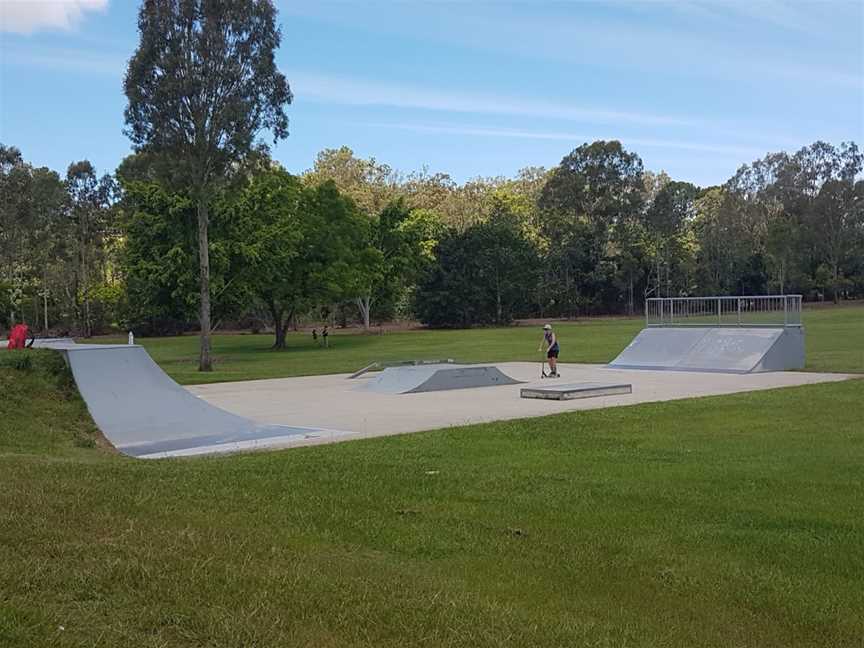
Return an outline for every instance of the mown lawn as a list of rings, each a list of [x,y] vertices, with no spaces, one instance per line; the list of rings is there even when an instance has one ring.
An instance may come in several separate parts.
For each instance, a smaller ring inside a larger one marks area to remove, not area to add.
[[[205,375],[197,371],[197,338],[193,335],[169,338],[139,339],[165,371],[181,384],[191,384],[318,374],[350,372],[378,360],[433,359],[453,358],[465,362],[482,361],[538,360],[539,327],[521,326],[460,331],[429,331],[421,330],[364,335],[341,333],[337,329],[331,337],[331,348],[323,349],[314,344],[309,333],[293,333],[288,335],[288,348],[280,353],[270,350],[273,340],[270,335],[215,335],[213,341],[216,370]],[[864,373],[864,305],[806,310],[804,316],[807,350],[807,370]],[[643,326],[643,319],[602,318],[555,325],[562,347],[562,362],[604,363],[610,361],[627,345]]]
[[[577,413],[279,452],[188,460],[136,461],[105,451],[60,365],[45,352],[32,352],[34,369],[13,369],[10,351],[0,375],[0,646],[330,646],[334,647],[483,646],[860,646],[864,623],[864,380]]]

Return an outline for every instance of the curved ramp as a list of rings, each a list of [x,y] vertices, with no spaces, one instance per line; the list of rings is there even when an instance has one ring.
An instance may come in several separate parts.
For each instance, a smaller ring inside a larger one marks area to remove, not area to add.
[[[658,327],[643,329],[634,339],[608,366],[612,368],[629,369],[649,369],[691,371],[707,371],[731,373],[745,373],[801,369],[804,365],[804,333],[800,327],[773,328],[705,327]]]
[[[518,384],[521,382],[506,375],[494,366],[461,365],[449,364],[432,364],[428,365],[389,367],[358,389],[380,393],[394,394],[413,393]]]
[[[227,452],[271,446],[300,438],[314,438],[327,432],[319,429],[260,424],[210,405],[174,382],[152,359],[143,347],[135,345],[80,345],[59,342],[41,345],[63,352],[66,356],[79,390],[93,419],[109,441],[120,451],[133,457],[148,458]]]

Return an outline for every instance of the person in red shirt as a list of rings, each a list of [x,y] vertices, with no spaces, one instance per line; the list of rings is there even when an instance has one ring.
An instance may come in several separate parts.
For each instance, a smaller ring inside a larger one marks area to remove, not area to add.
[[[23,324],[18,324],[12,327],[8,337],[8,349],[23,349],[27,346],[26,342],[29,334],[29,329],[27,325],[22,323]]]

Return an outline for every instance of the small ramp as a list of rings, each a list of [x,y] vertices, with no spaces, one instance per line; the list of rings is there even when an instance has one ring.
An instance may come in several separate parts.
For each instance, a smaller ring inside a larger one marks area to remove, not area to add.
[[[545,399],[550,400],[569,400],[614,395],[624,395],[632,393],[632,384],[596,383],[587,382],[585,383],[577,383],[557,385],[537,385],[521,388],[520,393],[521,398]]]
[[[622,369],[646,369],[735,373],[747,373],[801,369],[804,365],[804,335],[801,327],[659,327],[653,328],[649,327],[640,332],[634,340],[607,366]]]
[[[456,362],[452,359],[416,360],[394,361],[376,361],[360,369],[348,376],[348,379],[356,379],[371,371],[382,369],[389,367],[425,365],[436,364],[453,364]]]
[[[389,394],[415,393],[505,385],[521,384],[521,382],[506,375],[494,366],[443,364],[427,364],[425,365],[388,367],[378,375],[359,387],[360,390]]]
[[[156,458],[237,451],[267,447],[301,439],[309,439],[333,433],[322,429],[260,424],[210,405],[180,386],[159,368],[143,347],[136,345],[77,345],[66,341],[41,345],[64,353],[80,392],[94,420],[107,439],[122,453],[139,458]]]

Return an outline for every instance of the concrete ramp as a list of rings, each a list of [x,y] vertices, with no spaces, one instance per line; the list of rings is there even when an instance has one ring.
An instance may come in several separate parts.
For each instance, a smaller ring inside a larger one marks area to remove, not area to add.
[[[133,457],[150,458],[227,452],[258,448],[330,434],[325,430],[277,425],[263,425],[212,406],[191,393],[168,377],[151,358],[144,348],[136,345],[78,345],[66,342],[40,345],[63,352],[66,356],[79,390],[95,422],[106,437],[118,450]]]
[[[494,366],[461,365],[451,364],[432,364],[428,365],[389,367],[368,382],[360,386],[361,390],[380,393],[395,394],[413,393],[518,384],[522,382],[509,377]]]
[[[755,328],[731,327],[656,327],[644,329],[608,366],[612,368],[629,369],[649,369],[691,371],[709,371],[731,373],[745,373],[801,369],[804,365],[804,334],[800,327]]]
[[[783,333],[783,329],[753,329],[711,328],[676,366],[682,369],[689,369],[723,371],[737,373],[748,373],[754,370],[762,359]]]
[[[708,329],[698,328],[658,328],[644,328],[609,366],[629,369],[638,368],[655,369],[660,368],[673,367],[684,361],[690,352],[702,339]]]

